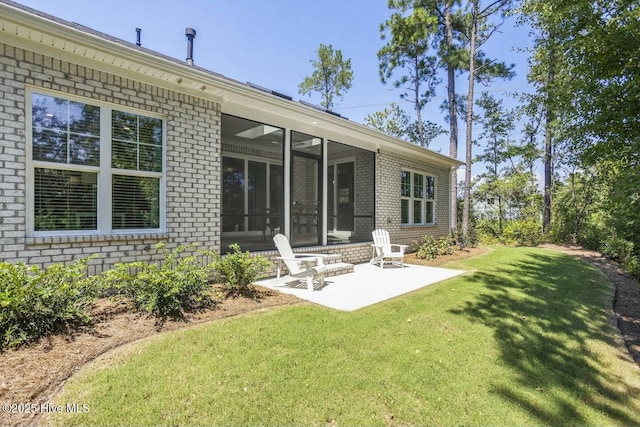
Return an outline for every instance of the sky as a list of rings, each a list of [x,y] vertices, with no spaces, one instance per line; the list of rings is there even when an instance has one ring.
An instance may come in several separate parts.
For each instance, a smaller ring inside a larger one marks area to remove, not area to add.
[[[194,28],[197,33],[194,42],[194,61],[196,65],[242,82],[250,82],[308,102],[320,104],[320,96],[304,96],[298,93],[298,84],[312,72],[311,60],[316,58],[316,51],[322,42],[342,51],[343,57],[351,59],[354,78],[352,86],[341,99],[335,102],[333,110],[355,122],[362,123],[367,115],[382,110],[394,101],[413,115],[412,105],[400,99],[400,92],[380,82],[377,52],[385,43],[380,37],[380,26],[391,14],[386,0],[109,0],[91,2],[84,0],[16,0],[21,4],[67,20],[81,24],[132,43],[136,43],[136,28],[142,28],[141,42],[144,47],[178,59],[186,59],[185,27]],[[515,26],[515,18],[510,17],[483,47],[488,57],[515,64],[516,75],[512,80],[494,82],[491,87],[476,87],[476,100],[482,90],[487,90],[497,98],[505,97],[505,105],[514,105],[514,101],[505,96],[507,92],[532,90],[527,83],[526,53],[520,51],[531,44],[526,29]],[[436,98],[423,111],[423,117],[449,129],[439,106],[446,96],[446,89],[444,83],[439,85]],[[434,141],[429,148],[449,154],[448,136],[444,135]],[[460,126],[458,158],[463,161],[465,129],[462,119]],[[457,78],[457,89],[466,92],[468,78],[466,74]],[[479,135],[479,127],[474,125],[474,134]]]

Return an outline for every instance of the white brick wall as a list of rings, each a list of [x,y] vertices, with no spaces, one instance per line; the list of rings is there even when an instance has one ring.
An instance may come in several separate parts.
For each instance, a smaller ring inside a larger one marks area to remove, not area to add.
[[[91,272],[97,272],[119,261],[157,259],[153,246],[162,240],[172,247],[182,244],[195,243],[202,248],[219,248],[220,177],[220,105],[211,101],[167,90],[100,71],[87,68],[6,45],[0,43],[0,206],[0,261],[33,263],[44,266],[58,262],[66,262],[96,253],[101,257],[91,264]],[[30,238],[26,238],[25,159],[25,95],[26,85],[71,94],[166,116],[167,130],[167,232],[162,234]]]
[[[376,155],[376,228],[383,228],[388,230],[393,241],[408,243],[418,240],[425,235],[440,236],[447,236],[449,232],[449,184],[450,176],[448,168],[437,167],[410,159],[406,159],[384,151]],[[435,176],[435,209],[436,221],[435,225],[415,226],[401,225],[400,184],[402,170],[412,170]]]

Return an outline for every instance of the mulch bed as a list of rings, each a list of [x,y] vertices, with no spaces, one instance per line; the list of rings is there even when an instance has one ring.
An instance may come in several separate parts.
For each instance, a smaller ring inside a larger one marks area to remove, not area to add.
[[[117,303],[107,299],[99,300],[92,311],[94,325],[69,335],[58,335],[45,338],[36,343],[13,350],[9,350],[0,354],[0,403],[19,404],[40,404],[50,401],[67,379],[85,364],[109,350],[140,339],[202,323],[272,307],[304,303],[296,297],[256,286],[256,292],[250,297],[219,298],[217,307],[187,314],[183,319],[167,321],[159,324],[155,318],[133,311],[124,303]],[[640,366],[640,285],[621,272],[618,266],[602,257],[599,253],[576,247],[548,245],[544,247],[582,258],[599,268],[616,287],[614,310],[622,336],[631,354]],[[481,254],[488,249],[482,248],[470,248],[429,261],[416,259],[415,254],[407,254],[404,260],[408,263],[435,266],[451,261]],[[0,425],[20,425],[37,423],[40,413],[0,414]]]

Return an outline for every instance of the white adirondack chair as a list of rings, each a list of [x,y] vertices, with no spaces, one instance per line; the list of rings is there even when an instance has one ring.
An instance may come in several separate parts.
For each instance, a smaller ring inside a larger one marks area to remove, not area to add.
[[[384,267],[385,260],[389,260],[390,263],[399,263],[400,268],[404,268],[404,251],[409,245],[391,244],[388,231],[381,229],[376,229],[372,233],[374,243],[372,244],[373,250],[373,256],[370,261],[371,264],[379,263],[380,268],[383,269]]]
[[[280,280],[282,263],[284,263],[289,271],[288,277],[295,280],[306,280],[307,288],[311,293],[314,289],[313,284],[315,277],[319,280],[321,288],[324,284],[324,276],[327,268],[323,261],[322,255],[314,254],[294,254],[287,237],[282,234],[276,234],[273,239],[278,250],[281,256],[276,258],[279,260],[277,272],[277,280]]]

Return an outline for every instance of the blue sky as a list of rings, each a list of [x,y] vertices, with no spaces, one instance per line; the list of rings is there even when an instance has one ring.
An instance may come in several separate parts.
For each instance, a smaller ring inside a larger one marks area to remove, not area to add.
[[[377,53],[384,43],[380,38],[379,26],[391,15],[386,0],[168,0],[110,0],[91,2],[84,0],[17,0],[22,4],[131,42],[136,42],[136,27],[142,28],[141,42],[144,47],[180,59],[186,59],[185,27],[193,27],[197,32],[194,47],[194,64],[243,82],[251,82],[309,102],[320,103],[320,98],[299,95],[297,86],[312,70],[310,62],[320,44],[331,44],[347,58],[351,58],[354,77],[353,85],[341,101],[337,102],[333,110],[360,124],[366,115],[383,109],[394,101],[410,112],[411,105],[399,99],[400,92],[382,84],[379,77]],[[477,94],[488,89],[495,97],[502,97],[505,91],[529,90],[526,80],[526,55],[516,50],[531,45],[526,30],[514,26],[515,19],[511,17],[483,48],[488,56],[516,65],[516,77],[509,81],[496,81],[491,88],[477,88]],[[441,83],[436,99],[423,110],[423,117],[448,128],[438,107],[447,92]],[[435,140],[430,148],[448,155],[448,135]],[[466,93],[467,75],[458,77],[457,88]],[[460,145],[464,145],[464,124],[460,123]],[[464,151],[461,146],[458,158],[463,159]],[[475,125],[474,135],[481,131]]]

